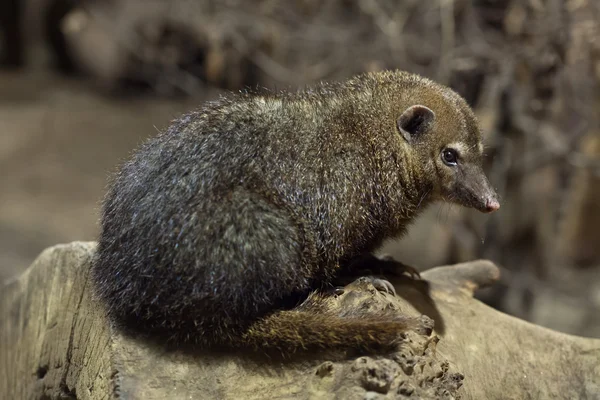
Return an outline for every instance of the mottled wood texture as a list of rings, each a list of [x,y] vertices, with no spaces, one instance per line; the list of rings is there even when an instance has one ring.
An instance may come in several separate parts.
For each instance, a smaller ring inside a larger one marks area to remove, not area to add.
[[[474,289],[493,283],[499,270],[490,262],[480,261],[432,269],[423,273],[423,282],[398,277],[394,282],[399,297],[377,292],[368,281],[359,280],[347,286],[344,293],[333,300],[335,307],[389,307],[415,315],[424,314],[435,320],[436,328],[431,336],[413,332],[405,334],[397,352],[389,355],[340,358],[339,354],[319,354],[292,361],[267,360],[240,354],[203,354],[182,349],[174,350],[128,336],[111,328],[100,305],[91,295],[88,278],[89,262],[96,244],[76,242],[47,249],[21,277],[5,285],[0,294],[0,399],[43,399],[66,398],[93,399],[228,399],[299,398],[389,399],[405,397],[483,399],[561,398],[593,399],[600,398],[600,340],[572,336],[545,329],[495,311],[472,297]]]

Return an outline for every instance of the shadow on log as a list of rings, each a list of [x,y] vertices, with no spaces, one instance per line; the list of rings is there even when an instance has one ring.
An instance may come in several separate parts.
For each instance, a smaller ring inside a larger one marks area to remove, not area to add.
[[[402,333],[398,350],[390,355],[345,357],[324,353],[292,361],[262,360],[240,354],[201,354],[168,349],[127,336],[111,327],[100,304],[92,297],[88,275],[95,244],[77,242],[48,248],[21,277],[4,285],[0,298],[0,399],[43,399],[66,398],[89,399],[186,399],[341,398],[345,399],[442,398],[449,399],[598,398],[600,392],[600,340],[572,336],[552,331],[503,314],[472,298],[475,289],[494,283],[499,271],[491,262],[481,261],[431,269],[422,274],[422,282],[398,277],[394,282],[398,297],[377,291],[367,280],[360,279],[347,286],[334,303],[340,307],[386,307],[411,315],[426,315],[435,320],[436,327],[432,335],[415,332]]]

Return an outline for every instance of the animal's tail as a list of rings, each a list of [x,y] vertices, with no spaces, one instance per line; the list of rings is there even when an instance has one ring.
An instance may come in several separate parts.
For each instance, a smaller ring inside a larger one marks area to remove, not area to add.
[[[401,338],[401,333],[411,329],[424,328],[430,330],[431,328],[425,327],[422,320],[418,318],[404,317],[389,313],[343,317],[331,314],[321,314],[308,311],[290,310],[292,311],[279,311],[253,324],[245,333],[243,343],[258,350],[267,351],[276,350],[287,353],[305,350],[316,350],[321,349],[375,351],[393,350]]]

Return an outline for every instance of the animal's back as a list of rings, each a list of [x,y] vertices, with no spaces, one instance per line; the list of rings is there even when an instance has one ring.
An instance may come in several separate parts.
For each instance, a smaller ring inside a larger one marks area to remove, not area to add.
[[[273,307],[274,299],[284,299],[309,289],[311,270],[316,268],[315,238],[303,218],[303,206],[309,207],[315,196],[314,186],[323,174],[321,156],[328,133],[323,131],[319,113],[309,109],[312,105],[291,99],[283,102],[276,98],[243,97],[224,100],[181,118],[164,133],[146,142],[119,171],[105,200],[102,231],[95,268],[97,279],[102,282],[100,293],[113,311],[151,329],[170,331],[196,331],[199,335],[191,340],[213,340],[224,335],[226,325],[229,333],[242,328]]]

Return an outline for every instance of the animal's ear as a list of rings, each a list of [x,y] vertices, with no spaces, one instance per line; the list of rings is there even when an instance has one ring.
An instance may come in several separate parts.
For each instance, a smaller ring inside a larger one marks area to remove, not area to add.
[[[435,113],[427,107],[422,105],[413,105],[404,111],[397,121],[397,125],[400,132],[407,142],[411,143],[414,139],[427,130],[431,125],[435,118]]]

